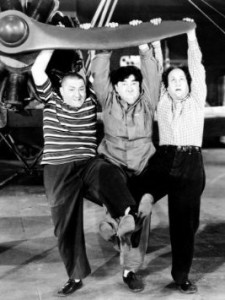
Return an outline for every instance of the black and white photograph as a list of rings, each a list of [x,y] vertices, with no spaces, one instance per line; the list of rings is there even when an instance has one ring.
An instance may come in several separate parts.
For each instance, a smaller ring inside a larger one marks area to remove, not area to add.
[[[55,300],[60,298],[86,300],[162,299],[167,300],[225,300],[225,57],[225,1],[221,0],[0,0],[0,264],[0,299],[5,300]]]

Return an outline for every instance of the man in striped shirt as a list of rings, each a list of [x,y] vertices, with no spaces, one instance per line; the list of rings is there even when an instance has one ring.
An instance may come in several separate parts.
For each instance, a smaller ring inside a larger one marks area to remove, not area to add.
[[[55,92],[47,75],[46,69],[54,50],[43,50],[37,57],[32,69],[32,73],[38,94],[41,99],[45,104],[43,121],[44,125],[44,151],[42,161],[44,168],[44,182],[46,194],[50,205],[55,234],[58,239],[58,248],[66,269],[69,279],[63,287],[57,292],[61,296],[65,296],[74,292],[82,286],[82,279],[91,272],[86,253],[83,228],[83,197],[105,205],[112,216],[120,219],[118,231],[122,237],[134,229],[134,218],[129,214],[124,213],[136,204],[127,189],[125,182],[117,175],[117,167],[112,165],[110,169],[104,159],[96,156],[96,144],[97,105],[86,89],[86,78],[82,69],[77,73],[69,73],[64,76],[61,82],[60,95]]]

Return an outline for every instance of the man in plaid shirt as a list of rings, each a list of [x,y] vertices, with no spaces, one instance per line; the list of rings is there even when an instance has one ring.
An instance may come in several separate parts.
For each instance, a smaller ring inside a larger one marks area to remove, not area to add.
[[[195,234],[199,225],[200,203],[200,198],[205,185],[205,175],[201,151],[203,133],[204,117],[204,108],[207,93],[205,79],[205,70],[201,62],[202,56],[197,40],[195,28],[187,33],[188,41],[188,67],[182,66],[171,67],[164,72],[162,76],[162,83],[160,99],[157,109],[157,115],[159,130],[159,146],[156,152],[149,162],[150,168],[146,171],[151,179],[149,182],[155,202],[167,194],[168,198],[171,243],[172,249],[172,276],[179,290],[184,293],[188,294],[195,293],[197,289],[196,285],[190,282],[188,277],[192,262],[194,250],[194,244]],[[159,44],[156,53],[157,59],[162,61],[162,57]],[[193,22],[193,20],[186,18],[185,21]]]

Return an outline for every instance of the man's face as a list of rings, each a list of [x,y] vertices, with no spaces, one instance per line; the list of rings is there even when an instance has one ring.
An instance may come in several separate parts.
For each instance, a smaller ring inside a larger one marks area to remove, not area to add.
[[[83,104],[86,98],[86,87],[83,79],[78,78],[74,77],[68,77],[63,80],[61,88],[60,87],[60,92],[65,103],[71,106],[76,108],[80,108]]]
[[[125,81],[120,81],[115,85],[115,89],[123,101],[127,102],[130,105],[132,105],[138,98],[140,94],[140,85],[138,81],[136,81],[134,75],[131,75],[127,78],[123,80]]]
[[[177,100],[181,100],[185,98],[189,92],[189,88],[187,80],[185,73],[180,69],[178,68],[171,71],[168,76],[168,87],[167,89],[172,99]]]

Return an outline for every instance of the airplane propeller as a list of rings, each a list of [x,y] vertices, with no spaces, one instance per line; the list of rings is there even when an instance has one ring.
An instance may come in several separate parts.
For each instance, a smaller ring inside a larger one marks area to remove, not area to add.
[[[155,26],[148,22],[144,22],[137,26],[125,25],[121,25],[116,28],[110,28],[104,27],[92,28],[88,30],[84,30],[80,28],[65,28],[44,24],[30,18],[20,11],[10,10],[5,12],[0,13],[0,52],[8,54],[13,54],[32,51],[39,51],[43,49],[79,49],[81,50],[116,49],[128,47],[137,46],[143,43],[148,43],[158,39],[162,39],[181,34],[186,32],[195,26],[195,24],[182,21],[163,21],[160,26]]]
[[[40,50],[44,49],[69,50],[81,50],[116,49],[137,46],[141,44],[182,34],[195,27],[195,23],[191,23],[182,21],[164,21],[156,27],[149,22],[144,22],[137,26],[125,25],[120,25],[116,28],[101,27],[84,30],[75,26],[65,27],[61,27],[49,24],[57,13],[59,2],[58,0],[35,0],[27,1],[23,6],[21,0],[1,0],[0,25],[0,103],[4,104],[7,109],[13,107],[18,109],[24,106],[24,93],[21,88],[27,81],[28,98],[36,98],[35,88],[30,75],[30,68]]]
[[[17,12],[22,13],[23,17],[25,15],[30,19],[35,20],[39,23],[50,23],[56,25],[60,23],[66,26],[74,27],[78,25],[68,17],[63,15],[60,11],[57,11],[59,4],[59,0],[33,0],[29,1],[9,0],[1,0],[0,5],[1,16],[4,15],[3,19],[0,16],[0,46],[5,45],[6,49],[19,44],[25,40],[29,29],[23,18],[16,16]],[[34,84],[30,73],[30,69],[39,51],[31,51],[20,53],[11,54],[7,49],[5,53],[0,51],[0,109],[13,110],[22,110],[31,104],[38,98]],[[76,51],[69,50],[65,56],[63,67],[66,68],[71,65],[71,61],[76,61]],[[53,65],[56,70],[62,67],[59,63],[60,50],[55,52],[50,63]],[[56,79],[53,75],[52,80]]]

